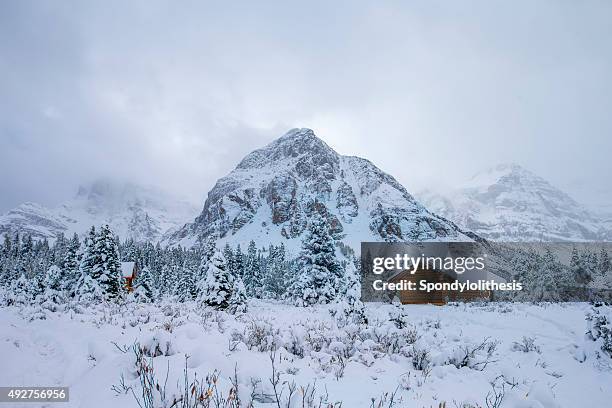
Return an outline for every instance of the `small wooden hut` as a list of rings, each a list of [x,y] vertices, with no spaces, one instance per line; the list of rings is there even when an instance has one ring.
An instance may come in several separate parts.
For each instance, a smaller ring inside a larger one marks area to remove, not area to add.
[[[133,292],[133,284],[140,270],[138,263],[134,262],[121,262],[121,268],[122,276],[125,288],[129,292]]]

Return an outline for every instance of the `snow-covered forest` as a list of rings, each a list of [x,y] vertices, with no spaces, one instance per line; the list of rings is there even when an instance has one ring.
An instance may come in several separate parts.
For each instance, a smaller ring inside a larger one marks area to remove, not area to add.
[[[166,299],[182,302],[195,300],[218,309],[242,309],[247,297],[254,298],[283,300],[302,305],[328,303],[343,297],[354,288],[355,296],[359,296],[358,274],[359,262],[349,250],[340,260],[333,237],[329,234],[326,222],[322,217],[314,217],[304,238],[300,255],[292,258],[287,255],[283,244],[258,248],[253,240],[244,250],[238,245],[233,249],[228,243],[222,248],[216,248],[214,241],[189,249],[126,241],[121,243],[108,226],[92,227],[82,241],[76,233],[70,239],[60,236],[51,246],[47,240],[33,241],[30,236],[6,236],[1,248],[0,269],[0,285],[9,291],[8,304],[30,302],[36,300],[58,303],[73,299],[89,303],[101,301],[123,301],[156,302]],[[133,284],[134,292],[126,293],[122,279],[120,262],[135,262],[143,268]]]
[[[569,266],[559,263],[551,253],[515,253],[516,276],[525,281],[527,289],[515,298],[495,302],[455,303],[440,307],[360,302],[360,263],[349,250],[336,243],[322,217],[312,217],[299,256],[291,258],[283,245],[260,247],[253,241],[246,247],[215,247],[214,241],[189,249],[120,240],[108,226],[92,227],[86,236],[60,237],[52,244],[26,236],[5,237],[0,253],[0,318],[5,328],[0,356],[5,363],[0,383],[70,385],[72,406],[207,407],[401,407],[405,406],[510,407],[549,407],[574,406],[583,400],[575,389],[586,391],[593,406],[604,406],[612,390],[612,308],[600,302],[572,303],[593,296],[593,286],[609,283],[610,254],[574,249]],[[124,287],[120,262],[133,261],[142,266],[130,293]]]

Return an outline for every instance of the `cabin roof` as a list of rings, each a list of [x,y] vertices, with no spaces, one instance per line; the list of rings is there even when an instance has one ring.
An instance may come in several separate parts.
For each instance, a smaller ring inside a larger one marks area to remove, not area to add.
[[[121,262],[121,269],[122,277],[127,278],[132,277],[135,266],[135,262]]]

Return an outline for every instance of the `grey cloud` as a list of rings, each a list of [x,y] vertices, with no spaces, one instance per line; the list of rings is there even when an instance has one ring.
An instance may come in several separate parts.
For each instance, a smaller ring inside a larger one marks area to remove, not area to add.
[[[71,194],[77,184],[105,175],[160,186],[200,201],[216,179],[229,171],[245,154],[278,136],[290,127],[310,127],[340,153],[366,156],[414,191],[432,185],[454,186],[485,166],[513,160],[529,168],[586,201],[607,199],[599,192],[612,190],[607,175],[612,173],[611,152],[612,52],[612,5],[604,2],[331,2],[288,3],[284,2],[104,2],[9,1],[0,3],[0,172],[2,176],[1,211],[27,200],[53,204]]]

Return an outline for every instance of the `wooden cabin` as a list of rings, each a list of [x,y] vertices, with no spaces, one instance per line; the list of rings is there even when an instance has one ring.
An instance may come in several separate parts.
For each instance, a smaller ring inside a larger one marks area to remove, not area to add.
[[[137,262],[121,262],[121,269],[122,277],[125,288],[129,292],[133,292],[133,283],[137,276],[140,270]]]
[[[450,301],[471,301],[481,299],[491,299],[491,291],[464,291],[464,292],[444,290],[428,292],[417,290],[403,290],[399,292],[399,298],[402,304],[428,304],[443,305]],[[403,271],[398,273],[389,279],[389,282],[411,281],[415,283],[418,290],[419,281],[424,280],[431,283],[438,282],[446,282],[451,283],[457,280],[462,280],[445,272],[421,269],[412,274],[408,271]]]

